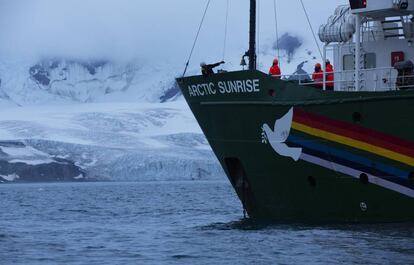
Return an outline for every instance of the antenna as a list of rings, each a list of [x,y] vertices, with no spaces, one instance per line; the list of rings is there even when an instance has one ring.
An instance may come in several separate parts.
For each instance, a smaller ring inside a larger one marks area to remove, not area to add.
[[[249,48],[248,54],[249,60],[249,70],[256,70],[256,0],[250,0],[250,19]]]

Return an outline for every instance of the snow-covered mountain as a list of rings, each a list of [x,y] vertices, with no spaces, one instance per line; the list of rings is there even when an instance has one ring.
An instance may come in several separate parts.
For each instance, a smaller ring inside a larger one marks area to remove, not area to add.
[[[43,161],[45,165],[50,164],[57,159],[66,159],[83,172],[84,179],[121,180],[129,181],[152,180],[171,180],[224,178],[223,172],[179,90],[174,80],[180,69],[174,65],[149,63],[138,60],[125,63],[105,60],[44,59],[33,62],[1,62],[0,67],[0,141],[16,141],[43,154],[37,161]],[[305,64],[311,65],[316,59],[311,51],[304,49],[304,41],[300,37],[284,34],[280,40],[282,70],[284,74],[292,73],[303,70]],[[259,47],[259,68],[265,73],[275,54],[274,43],[269,42]],[[6,176],[3,181],[27,181],[31,175],[24,176],[11,172],[3,172],[0,167],[0,175]],[[239,53],[235,51],[223,69],[230,70],[238,70]],[[189,69],[189,74],[198,74],[199,70],[197,64]],[[5,161],[13,165],[14,161],[23,161],[24,157]],[[44,160],[45,154],[51,160]],[[57,180],[50,177],[46,180]]]
[[[165,71],[156,66],[137,61],[118,63],[106,61],[92,61],[45,59],[33,63],[25,62],[0,62],[0,76],[1,80],[0,97],[3,101],[9,101],[21,106],[47,104],[77,103],[119,101],[144,102],[159,102],[161,97],[167,99],[175,97],[177,93],[170,93],[175,87],[173,71]],[[165,98],[167,93],[169,97]]]
[[[40,180],[32,174],[27,175],[17,170],[17,163],[30,169],[34,164],[27,161],[37,161],[37,166],[51,165],[59,159],[73,162],[73,166],[84,173],[85,179],[118,180],[138,181],[142,180],[197,179],[207,179],[223,177],[223,173],[196,122],[181,95],[174,79],[175,75],[170,71],[138,62],[128,63],[117,63],[106,61],[93,61],[59,60],[42,60],[36,63],[2,63],[0,73],[1,82],[0,91],[0,141],[21,143],[26,150],[32,150],[29,160],[27,156],[28,152],[17,152],[15,157],[6,156],[0,157],[0,162],[8,163],[9,167],[0,167],[0,176],[4,176],[3,181],[29,181],[31,176],[34,182]],[[54,179],[45,176],[44,180],[67,180],[71,177],[80,180],[79,175],[67,177],[58,176]],[[16,168],[16,172],[10,172],[10,168]]]

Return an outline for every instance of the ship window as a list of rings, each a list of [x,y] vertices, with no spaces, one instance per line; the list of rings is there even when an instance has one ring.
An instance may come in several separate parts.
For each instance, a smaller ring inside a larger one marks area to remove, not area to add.
[[[366,54],[365,55],[364,64],[364,68],[367,69],[371,69],[376,68],[376,54],[374,53],[368,53]]]
[[[354,55],[350,54],[348,55],[344,55],[343,58],[343,70],[345,71],[354,70],[355,68],[355,64]]]
[[[374,53],[368,53],[364,55],[364,69],[371,69],[376,68],[376,54]],[[343,58],[343,69],[344,71],[355,70],[355,64],[354,55],[350,54],[348,55],[344,55]]]

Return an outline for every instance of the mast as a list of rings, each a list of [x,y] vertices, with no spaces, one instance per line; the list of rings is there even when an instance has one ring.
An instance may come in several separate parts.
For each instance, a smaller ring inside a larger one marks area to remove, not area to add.
[[[249,70],[255,70],[256,68],[256,0],[250,0],[250,24],[249,49],[248,53],[249,61]]]

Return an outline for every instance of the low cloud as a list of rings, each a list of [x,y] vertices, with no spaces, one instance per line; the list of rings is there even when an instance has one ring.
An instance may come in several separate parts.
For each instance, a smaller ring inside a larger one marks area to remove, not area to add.
[[[144,1],[140,0],[0,0],[0,59],[23,57],[35,57],[46,58],[62,57],[74,59],[123,60],[140,59],[146,61],[171,61],[183,66],[190,50],[206,4],[205,0],[177,0],[173,1],[159,0]],[[198,65],[200,61],[217,61],[222,59],[225,27],[226,1],[212,1],[195,50],[192,65]],[[248,48],[248,27],[249,1],[230,0],[227,47],[226,56],[239,59]],[[287,32],[307,38],[310,33],[306,26],[305,16],[299,16],[292,19],[291,13],[300,8],[299,3],[278,1],[280,32]],[[273,1],[259,1],[260,14],[259,19],[261,39],[270,39],[274,34]],[[336,4],[331,0],[325,0],[323,5],[314,5],[314,1],[305,0],[305,5],[309,7],[308,11],[316,26],[325,21],[336,6],[348,1],[338,0]],[[297,46],[292,39],[288,38],[280,43],[289,54],[293,54]],[[326,11],[326,18],[316,14]]]

